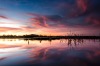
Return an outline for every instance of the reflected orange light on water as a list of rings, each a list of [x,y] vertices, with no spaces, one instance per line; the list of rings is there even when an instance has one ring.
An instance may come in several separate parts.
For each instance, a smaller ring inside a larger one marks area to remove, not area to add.
[[[90,47],[90,44],[95,47],[95,44],[92,42],[84,41],[84,46],[83,43],[79,44],[78,41],[76,44],[73,39],[70,45],[69,43],[68,45],[69,41],[64,39],[62,40],[56,40],[48,41],[50,40],[45,41],[41,40],[43,41],[39,40],[34,40],[30,41],[32,40],[29,40],[25,41],[27,40],[17,39],[0,39],[0,52],[6,52],[4,51],[8,52],[12,51],[16,52],[17,50],[21,50],[24,49],[22,50],[34,49],[34,51],[37,47],[37,49],[44,48],[59,48],[57,49],[61,48],[59,49],[64,48],[76,47],[77,49],[76,45],[79,45],[77,46],[81,48],[84,47]],[[16,51],[14,51],[15,49]]]
[[[41,44],[40,41],[35,41],[37,40],[33,41],[28,41],[30,42],[26,41],[17,39],[0,39],[0,52],[7,51],[5,52],[9,52],[9,50],[15,51],[13,50],[17,49],[15,50],[24,49],[36,47],[40,47],[38,46],[42,47],[46,47],[49,46],[48,43],[48,41],[43,41]],[[4,49],[5,49],[5,50],[4,51]]]

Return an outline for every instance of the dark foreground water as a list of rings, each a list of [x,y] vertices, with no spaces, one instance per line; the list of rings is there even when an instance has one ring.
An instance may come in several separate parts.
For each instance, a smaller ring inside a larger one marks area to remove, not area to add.
[[[100,40],[78,40],[76,39],[72,40],[74,39],[64,40],[66,39],[58,40],[54,40],[50,41],[52,40],[45,41],[29,40],[28,41],[16,39],[0,39],[0,66],[100,66]]]

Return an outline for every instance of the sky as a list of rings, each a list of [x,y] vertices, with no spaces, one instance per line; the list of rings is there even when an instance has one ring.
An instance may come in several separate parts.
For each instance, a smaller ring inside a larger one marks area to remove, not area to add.
[[[67,35],[71,33],[77,34],[92,35],[100,34],[100,4],[100,0],[0,0],[0,35],[6,34],[7,35],[11,34],[15,35],[32,34],[49,35]]]

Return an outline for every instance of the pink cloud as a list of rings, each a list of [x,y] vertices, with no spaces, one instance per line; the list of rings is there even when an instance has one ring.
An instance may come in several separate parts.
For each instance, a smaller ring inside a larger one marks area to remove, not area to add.
[[[84,12],[88,9],[88,3],[89,5],[88,1],[90,0],[77,0],[77,5],[80,10]]]
[[[87,15],[86,22],[92,24],[90,25],[99,26],[100,24],[100,17],[98,15],[94,15],[92,14],[88,16]]]

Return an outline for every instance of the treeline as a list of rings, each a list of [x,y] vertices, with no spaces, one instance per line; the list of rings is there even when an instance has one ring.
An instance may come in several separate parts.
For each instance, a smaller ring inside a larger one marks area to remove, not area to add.
[[[35,37],[39,37],[39,35],[31,34],[29,35],[1,35],[0,38],[30,38]]]
[[[88,36],[78,35],[74,34],[76,35],[63,36],[51,36],[41,35],[31,34],[29,35],[1,35],[0,38],[20,38],[33,39],[37,39],[37,40],[41,39],[39,40],[44,39],[100,39],[100,36]]]

